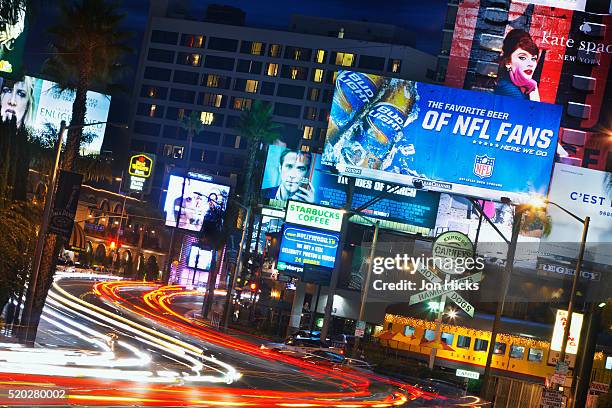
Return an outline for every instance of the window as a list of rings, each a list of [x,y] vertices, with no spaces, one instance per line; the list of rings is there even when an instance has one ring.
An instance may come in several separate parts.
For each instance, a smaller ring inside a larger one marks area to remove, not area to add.
[[[312,139],[314,128],[310,126],[304,126],[303,139],[309,140]]]
[[[269,76],[276,77],[278,74],[278,64],[276,63],[268,63],[267,66],[266,71],[266,75]]]
[[[337,54],[336,52],[335,64],[347,67],[352,67],[354,62],[354,55],[355,54],[338,52]]]
[[[192,48],[202,48],[204,44],[204,36],[200,35],[186,34],[182,34],[180,44],[182,46]]]
[[[330,103],[333,99],[333,90],[324,90],[322,100],[322,102]]]
[[[310,146],[306,145],[302,145],[301,147],[301,151],[304,152],[309,152],[310,150]]]
[[[239,72],[256,74],[260,75],[262,67],[262,63],[261,62],[239,59],[237,65],[236,69],[238,73]]]
[[[171,89],[169,100],[177,102],[181,102],[186,103],[193,104],[195,97],[195,93],[196,92],[187,90],[181,89]]]
[[[319,141],[322,142],[326,139],[327,133],[327,128],[322,128],[320,129],[319,130]]]
[[[315,55],[315,60],[317,63],[321,63],[321,64],[325,62],[325,50],[324,50],[318,49],[320,50],[316,50]]]
[[[319,69],[315,69],[313,72],[313,81],[319,83],[323,81],[324,71],[325,70]]]
[[[258,80],[246,80],[246,84],[244,90],[245,92],[252,93],[257,93],[259,82]]]
[[[329,84],[333,84],[335,83],[338,72],[336,71],[329,71],[326,76],[325,82]]]
[[[184,147],[182,146],[178,146],[167,144],[165,145],[164,146],[164,156],[169,157],[176,159],[182,159],[183,157],[184,151]]]
[[[149,110],[149,117],[156,117],[157,107],[157,105],[153,104],[151,104]]]
[[[151,34],[151,42],[165,44],[176,45],[178,38],[178,32],[171,32],[159,30],[153,30]]]
[[[435,332],[434,330],[426,329],[424,332],[423,338],[428,341],[433,341],[435,338]]]
[[[304,119],[311,120],[316,120],[317,109],[313,107],[306,107],[304,110]]]
[[[470,346],[471,341],[471,337],[459,335],[458,337],[457,346],[459,348],[463,348],[468,349]]]
[[[487,351],[488,345],[488,340],[482,339],[475,339],[474,346],[474,351]]]
[[[543,350],[541,349],[530,348],[529,350],[528,357],[528,361],[539,362],[541,362],[543,357]]]
[[[215,119],[215,116],[213,112],[209,112],[203,111],[200,115],[200,120],[202,124],[207,125],[212,125]]]
[[[274,114],[281,116],[288,117],[299,118],[301,111],[301,107],[302,106],[276,102],[274,109]]]
[[[192,72],[179,70],[175,70],[173,76],[173,82],[178,83],[189,85],[197,85],[198,81],[199,74],[196,72]]]
[[[320,109],[319,114],[319,121],[327,123],[329,120],[329,113],[327,109]]]
[[[263,47],[263,43],[259,42],[252,42],[251,45],[250,50],[250,54],[255,55],[262,55],[264,46]]]
[[[224,107],[223,100],[223,95],[221,94],[207,93],[202,93],[204,94],[200,94],[201,98],[201,102],[199,104],[203,105],[204,106],[209,106],[219,108]]]
[[[522,359],[524,355],[525,351],[525,347],[521,346],[512,345],[510,351],[510,357],[513,358],[518,359]]]
[[[223,144],[224,147],[233,147],[231,148],[239,149],[241,144],[241,136],[229,135],[226,134],[224,137]]]
[[[230,39],[215,37],[210,37],[208,44],[208,49],[222,51],[235,52],[238,47],[238,40]]]
[[[203,131],[193,137],[193,141],[197,143],[200,143],[210,145],[219,145],[220,139],[221,141],[221,136],[219,133],[207,131]]]
[[[285,97],[297,99],[302,99],[305,91],[305,87],[285,84],[278,84],[276,96]]]
[[[135,121],[134,126],[134,131],[140,134],[152,136],[158,136],[161,129],[161,124],[139,121]]]
[[[296,47],[288,46],[285,48],[284,59],[291,59],[297,61],[310,61],[311,59],[312,50],[311,49]]]
[[[504,355],[506,351],[506,344],[504,343],[496,342],[495,345],[493,352],[493,354]]]
[[[154,48],[149,48],[147,58],[150,61],[160,62],[167,63],[174,63],[174,52],[172,51]]]
[[[263,81],[261,87],[261,92],[259,92],[263,95],[273,95],[274,93],[275,88],[275,84],[272,82]]]
[[[179,52],[178,54],[176,63],[182,65],[184,65],[198,67],[201,65],[202,55],[197,53],[191,53]]]
[[[155,104],[141,103],[139,103],[137,109],[137,114],[142,116],[155,117],[162,117],[163,115],[163,107]]]
[[[271,44],[269,48],[269,56],[272,57],[279,57],[281,52],[281,45],[277,44]]]
[[[157,147],[156,143],[136,139],[132,139],[130,145],[130,149],[133,151],[145,152],[155,154],[157,153]]]
[[[360,55],[359,60],[358,67],[361,68],[381,71],[384,70],[385,62],[385,57],[379,57],[364,55]]]
[[[143,85],[141,89],[140,97],[144,97],[160,99],[165,99],[167,95],[167,88],[165,87],[159,87],[147,85]]]
[[[164,138],[182,140],[187,140],[187,135],[188,137],[186,130],[179,126],[164,125],[163,134],[162,134]]]
[[[308,76],[308,68],[283,65],[281,72],[281,77],[296,80],[306,80]]]
[[[183,119],[186,116],[190,116],[188,115],[192,112],[190,111],[185,111],[185,109],[181,108],[172,107],[168,107],[166,111],[166,119],[177,120]]]
[[[253,100],[248,98],[241,98],[235,97],[237,98],[233,98],[232,107],[233,109],[240,110],[249,110],[251,107]]]
[[[409,336],[413,336],[415,332],[415,328],[409,325],[405,325],[404,328],[403,335],[409,337]]]
[[[232,71],[234,68],[234,59],[225,57],[207,55],[204,61],[204,66],[207,68],[223,70]]]
[[[442,342],[443,342],[448,345],[452,345],[453,343],[454,338],[454,334],[450,333],[442,332],[441,337]]]
[[[227,118],[225,125],[226,128],[236,128],[238,125],[240,121],[240,116],[230,115],[228,115]]]
[[[171,74],[171,70],[162,68],[152,67],[146,67],[144,73],[144,78],[147,79],[163,81],[169,81]]]
[[[208,74],[203,76],[202,80],[202,84],[207,87],[214,88],[218,88],[227,89],[230,81],[228,77],[212,74]]]
[[[397,73],[400,71],[401,65],[401,60],[397,59],[391,59],[389,60],[388,71],[389,71],[393,73]]]
[[[317,88],[310,88],[307,95],[308,100],[313,101],[317,101],[319,97],[320,93],[320,90]]]

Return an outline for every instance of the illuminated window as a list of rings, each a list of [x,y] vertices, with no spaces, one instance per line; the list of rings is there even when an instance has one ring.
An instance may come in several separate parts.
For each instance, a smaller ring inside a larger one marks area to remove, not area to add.
[[[157,89],[154,87],[150,87],[148,90],[148,96],[151,97],[156,97],[157,93]]]
[[[316,62],[319,63],[324,63],[325,59],[325,50],[318,49],[320,50],[316,50],[315,59]]]
[[[525,351],[525,347],[521,346],[512,345],[510,351],[510,358],[521,359],[523,358]]]
[[[234,144],[234,148],[238,149],[240,147],[241,137],[242,136],[236,136],[235,142]]]
[[[201,123],[205,125],[210,125],[213,123],[214,119],[214,113],[212,112],[203,111],[202,113],[201,111],[200,119]]]
[[[301,49],[297,48],[295,48],[293,54],[293,58],[294,60],[299,61],[301,59],[302,51]]]
[[[184,147],[182,146],[172,146],[172,157],[175,159],[182,159],[184,154]]]
[[[336,56],[335,63],[337,65],[345,66],[346,67],[350,67],[353,65],[354,59],[354,54],[348,53],[343,53],[339,52]]]
[[[444,343],[448,345],[452,345],[453,343],[454,338],[454,334],[443,332],[441,335],[441,339]]]
[[[504,355],[506,351],[506,345],[505,343],[497,342],[496,341],[494,349],[493,354]]]
[[[323,81],[324,71],[325,70],[320,69],[316,69],[314,70],[313,81],[315,82],[319,82],[319,83]]]
[[[310,126],[304,126],[303,135],[303,139],[309,140],[312,139],[314,128]]]
[[[316,108],[312,107],[306,107],[306,108],[304,111],[304,118],[310,120],[316,120],[316,115],[317,111]]]
[[[306,145],[302,145],[301,147],[301,151],[305,152],[309,152],[310,150],[310,146]]]
[[[471,337],[459,335],[458,337],[457,346],[459,348],[464,348],[468,349],[470,346],[471,341]]]
[[[252,99],[246,98],[234,98],[233,103],[232,105],[233,109],[240,110],[249,110],[251,107],[252,103]]]
[[[155,117],[156,112],[157,108],[157,105],[153,104],[150,107],[149,112],[149,116],[151,117]]]
[[[275,77],[276,76],[278,75],[278,64],[274,63],[268,63],[268,65],[266,71],[266,75]]]
[[[269,56],[272,57],[278,57],[280,54],[281,50],[281,46],[278,44],[271,44],[269,50]]]
[[[250,53],[253,55],[262,55],[263,45],[263,43],[259,42],[254,42],[251,44],[251,48]]]
[[[541,362],[543,357],[543,350],[541,349],[530,348],[529,350],[528,357],[528,361]]]
[[[180,120],[184,118],[185,116],[185,109],[181,108],[179,110],[178,108],[177,114],[177,118]]]
[[[198,66],[200,65],[201,55],[199,54],[192,54],[192,60],[191,64],[194,66]]]
[[[316,101],[319,99],[320,91],[318,88],[311,88],[308,93],[308,99],[312,101]]]
[[[482,339],[480,339],[476,338],[474,344],[474,350],[477,351],[487,351],[488,345],[488,340]]]
[[[221,76],[212,74],[209,74],[206,81],[206,86],[209,87],[214,88],[218,88],[220,85]]]
[[[204,162],[205,160],[205,151],[202,151],[200,155],[200,161]]]
[[[181,45],[182,46],[193,48],[202,48],[204,40],[204,37],[201,35],[197,35],[183,34],[181,38],[180,46]]]
[[[394,73],[398,73],[400,71],[401,65],[401,60],[396,59],[392,59],[394,60],[391,60],[390,69],[390,71]]]
[[[405,325],[404,328],[404,336],[413,336],[415,332],[415,328],[409,325]]]
[[[299,69],[296,67],[292,67],[291,70],[291,79],[295,79],[297,78],[299,73]]]
[[[256,93],[258,89],[259,81],[257,80],[247,80],[246,83],[245,88],[245,92],[252,93]]]
[[[164,151],[163,149],[164,155],[164,156],[168,157],[172,157],[173,155],[173,145],[169,145],[167,144],[165,145],[164,146]]]
[[[211,106],[219,108],[222,104],[223,96],[222,94],[204,93],[203,96],[202,101],[202,105],[207,106]]]

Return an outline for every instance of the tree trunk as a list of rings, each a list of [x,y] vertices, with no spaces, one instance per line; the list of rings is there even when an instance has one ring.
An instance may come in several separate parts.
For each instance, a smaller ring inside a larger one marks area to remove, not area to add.
[[[31,155],[29,146],[27,141],[28,133],[25,128],[20,128],[17,133],[16,145],[17,159],[14,171],[15,173],[15,181],[13,184],[13,200],[20,201],[25,201],[27,198],[27,183],[23,180],[28,180],[29,172],[29,166]]]
[[[216,284],[217,276],[220,270],[223,253],[223,246],[219,247],[221,248],[216,249],[218,255],[213,269],[210,270],[207,285],[207,294],[204,303],[202,313],[202,318],[206,319],[211,309],[214,298],[214,291]]]
[[[79,153],[80,143],[83,131],[87,109],[86,104],[86,99],[91,69],[92,59],[90,53],[85,53],[81,56],[82,60],[80,66],[79,77],[76,92],[75,99],[72,106],[72,117],[69,125],[74,127],[68,131],[63,168],[69,171],[74,171],[76,167],[76,163]]]
[[[248,154],[246,172],[244,173],[243,190],[242,204],[246,206],[250,206],[252,188],[253,180],[253,174],[261,140],[260,138],[255,138],[257,139],[252,139],[250,149],[249,147]]]

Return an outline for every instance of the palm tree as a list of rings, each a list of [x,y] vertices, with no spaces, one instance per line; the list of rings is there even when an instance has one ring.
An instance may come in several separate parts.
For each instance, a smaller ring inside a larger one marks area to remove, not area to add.
[[[191,112],[189,116],[181,118],[179,122],[182,129],[186,130],[188,135],[188,151],[185,157],[187,161],[187,168],[190,168],[191,154],[193,141],[193,137],[203,131],[204,126],[201,120],[196,112]]]
[[[247,140],[248,144],[248,152],[247,156],[248,160],[243,184],[243,204],[249,205],[253,183],[252,174],[253,176],[256,164],[260,159],[259,155],[262,148],[262,144],[268,145],[274,142],[278,139],[279,135],[276,130],[281,126],[277,123],[273,122],[272,115],[272,107],[270,104],[257,100],[252,105],[250,110],[244,112],[240,118],[237,128],[241,136]]]
[[[112,161],[109,157],[95,154],[91,154],[86,156],[78,157],[76,165],[76,171],[84,175],[83,181],[97,181],[95,182],[106,181],[111,182],[113,177],[112,166]]]
[[[126,15],[117,11],[117,4],[101,0],[80,0],[75,3],[62,5],[60,15],[56,23],[48,30],[54,37],[51,47],[52,56],[44,63],[43,72],[57,82],[61,90],[75,91],[75,99],[72,106],[72,114],[70,125],[74,127],[68,131],[65,156],[63,167],[67,170],[75,170],[83,130],[79,125],[85,124],[87,90],[93,86],[108,91],[112,90],[113,84],[126,67],[120,63],[123,57],[132,51],[125,43],[132,33],[122,31],[119,26]]]

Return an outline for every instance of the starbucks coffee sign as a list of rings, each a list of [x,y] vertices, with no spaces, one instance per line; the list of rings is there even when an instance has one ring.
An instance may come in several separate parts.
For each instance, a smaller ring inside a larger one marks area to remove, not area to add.
[[[343,211],[336,209],[300,202],[288,200],[285,221],[289,223],[320,229],[339,232],[342,226],[342,219]]]
[[[432,254],[437,268],[442,272],[448,274],[460,274],[466,271],[466,260],[470,259],[473,263],[474,251],[474,247],[472,242],[467,235],[457,231],[448,231],[440,235],[434,240],[432,248]]]

